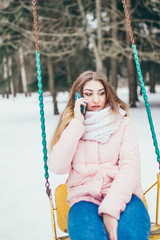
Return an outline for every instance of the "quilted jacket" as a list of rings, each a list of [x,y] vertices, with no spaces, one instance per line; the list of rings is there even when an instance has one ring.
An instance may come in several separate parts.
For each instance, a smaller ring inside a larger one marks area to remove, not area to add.
[[[94,141],[82,140],[81,138],[84,132],[85,127],[80,120],[73,118],[62,134],[59,140],[53,148],[48,159],[48,166],[51,171],[56,174],[64,174],[69,173],[67,181],[68,191],[68,196],[67,200],[69,205],[71,206],[75,203],[81,201],[89,201],[99,205],[99,215],[105,213],[114,217],[118,220],[120,217],[120,213],[125,210],[126,205],[130,200],[133,193],[142,200],[143,194],[140,181],[140,159],[138,146],[135,131],[132,123],[129,117],[124,117],[117,131],[111,135],[109,141],[104,144]]]

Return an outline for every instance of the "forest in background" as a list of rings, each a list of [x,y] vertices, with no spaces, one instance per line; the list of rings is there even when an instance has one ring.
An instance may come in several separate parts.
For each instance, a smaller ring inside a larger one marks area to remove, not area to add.
[[[58,110],[56,102],[56,96],[59,91],[67,91],[80,73],[87,70],[93,70],[103,74],[115,89],[128,84],[129,90],[129,104],[134,108],[138,99],[137,89],[138,81],[133,55],[124,13],[122,1],[118,0],[59,0],[51,1],[37,0],[37,11],[38,31],[39,45],[41,56],[42,79],[44,91],[50,91],[53,97],[54,109],[54,114],[58,114]],[[32,1],[28,0],[21,1],[19,0],[0,0],[0,93],[5,97],[9,97],[9,93],[16,97],[16,93],[24,93],[27,97],[32,92],[37,91],[37,77],[35,57],[35,45],[33,21]],[[130,17],[135,43],[136,44],[145,84],[149,85],[151,92],[155,93],[155,84],[160,84],[160,0],[126,0]]]

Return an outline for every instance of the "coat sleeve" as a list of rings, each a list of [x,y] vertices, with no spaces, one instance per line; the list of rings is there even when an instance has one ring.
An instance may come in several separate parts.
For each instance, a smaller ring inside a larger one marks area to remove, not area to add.
[[[47,163],[49,170],[56,174],[65,174],[69,172],[71,167],[71,163],[77,148],[79,141],[82,136],[84,132],[84,126],[81,122],[80,120],[73,118],[69,124],[63,132],[59,140],[54,146],[50,154],[49,155]]]
[[[137,185],[140,184],[141,173],[140,172],[140,157],[138,145],[135,132],[133,125],[131,121],[127,116],[124,121],[125,121],[125,125],[123,133],[123,136],[120,148],[119,157],[119,170],[107,194],[99,207],[99,214],[105,213],[115,217],[118,221],[120,217],[120,213],[125,210],[126,205],[131,199],[131,197]]]

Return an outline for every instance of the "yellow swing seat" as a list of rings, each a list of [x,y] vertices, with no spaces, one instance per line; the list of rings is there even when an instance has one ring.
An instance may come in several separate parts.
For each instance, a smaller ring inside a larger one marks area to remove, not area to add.
[[[157,181],[144,193],[143,200],[144,203],[148,210],[147,202],[146,204],[145,194],[151,190],[156,184],[157,186],[157,193],[156,208],[156,219],[155,223],[151,223],[151,229],[150,236],[149,240],[158,240],[158,239],[160,240],[160,225],[158,223],[159,207],[159,200],[160,184],[160,173],[158,173],[157,176]]]
[[[70,208],[68,204],[67,203],[67,188],[66,184],[62,184],[58,186],[55,191],[55,199],[56,207],[57,219],[57,223],[62,232],[67,233],[68,233],[67,227],[67,223],[68,213]],[[68,236],[62,239],[69,240],[69,238]],[[61,239],[63,238],[59,238],[57,239]]]
[[[60,228],[62,232],[67,233],[67,220],[69,209],[70,209],[67,203],[67,188],[66,184],[62,184],[58,186],[55,191],[55,197],[56,209],[53,210],[56,210],[57,224],[59,228]],[[151,231],[149,240],[160,240],[160,226],[158,223],[158,219],[159,203],[159,199],[160,181],[160,175],[158,172],[157,177],[157,182],[155,183],[144,193],[143,202],[145,205],[148,210],[148,208],[147,203],[145,198],[145,194],[153,187],[157,184],[157,196],[156,215],[156,223],[151,223]],[[69,236],[61,237],[57,238],[57,236],[55,236],[55,240],[63,239],[64,240],[70,240]],[[55,230],[56,233],[56,228]],[[56,225],[54,226],[56,227]],[[54,212],[53,213],[54,215]]]
[[[70,208],[68,204],[67,203],[67,188],[66,184],[62,184],[58,186],[55,191],[55,200],[56,208],[54,210],[56,210],[57,224],[61,231],[65,233],[68,233],[67,227],[67,223],[68,213]],[[55,236],[55,240],[63,239],[64,240],[70,240],[69,236],[68,235],[63,237],[58,237],[57,239],[56,229],[54,229]],[[53,226],[56,227],[56,225]],[[53,212],[54,215],[54,211]]]
[[[155,223],[151,223],[151,231],[149,240],[158,240],[159,239],[160,240],[160,225]]]

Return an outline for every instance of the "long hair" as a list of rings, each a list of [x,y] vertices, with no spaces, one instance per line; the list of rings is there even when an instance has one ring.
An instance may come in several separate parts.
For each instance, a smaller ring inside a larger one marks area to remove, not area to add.
[[[82,97],[83,95],[83,90],[84,86],[87,82],[91,80],[100,81],[103,85],[105,90],[106,96],[106,105],[108,105],[109,104],[112,110],[115,115],[115,118],[119,113],[119,107],[120,107],[126,111],[126,115],[128,115],[128,112],[129,106],[121,100],[120,100],[111,86],[104,77],[96,72],[90,71],[86,71],[79,75],[79,76],[74,83],[70,91],[69,100],[64,110],[61,115],[57,126],[51,141],[50,148],[50,152],[55,144],[56,144],[65,128],[66,128],[74,116],[74,106],[75,94],[77,90],[79,92]]]

